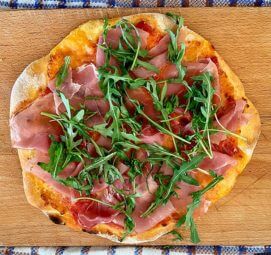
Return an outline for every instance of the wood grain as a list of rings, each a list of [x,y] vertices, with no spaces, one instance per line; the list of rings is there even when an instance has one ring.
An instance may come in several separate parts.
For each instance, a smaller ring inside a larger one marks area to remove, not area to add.
[[[271,54],[271,9],[257,8],[189,9],[166,9],[146,9],[66,10],[32,11],[0,12],[0,82],[1,86],[0,101],[0,245],[38,245],[43,246],[50,245],[112,245],[109,241],[84,233],[77,233],[63,226],[55,225],[45,218],[40,211],[27,204],[23,190],[21,172],[16,151],[11,149],[8,124],[9,100],[12,85],[27,64],[44,55],[76,26],[90,19],[132,14],[138,12],[149,12],[153,11],[162,12],[170,11],[179,12],[185,17],[188,26],[211,41],[219,52],[243,81],[247,95],[257,107],[261,115],[262,125],[262,134],[252,160],[244,173],[239,179],[231,194],[226,197],[213,206],[205,217],[197,221],[203,245],[209,244],[224,245],[262,245],[271,243],[271,168],[271,74],[270,70]],[[171,244],[171,237],[166,236],[149,245],[158,244],[162,245]],[[188,244],[187,240],[181,244]]]

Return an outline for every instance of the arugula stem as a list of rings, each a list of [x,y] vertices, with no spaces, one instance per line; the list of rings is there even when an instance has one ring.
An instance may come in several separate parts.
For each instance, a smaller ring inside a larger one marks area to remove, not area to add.
[[[148,116],[141,110],[139,108],[138,112],[143,116],[151,123],[161,131],[164,133],[169,135],[185,143],[190,144],[190,142],[179,136],[178,136],[175,134],[166,129],[157,123]]]
[[[101,200],[90,197],[80,197],[78,198],[74,198],[73,197],[72,202],[75,202],[83,200],[90,200],[104,205],[108,207],[113,208],[114,206],[114,205],[107,203]]]

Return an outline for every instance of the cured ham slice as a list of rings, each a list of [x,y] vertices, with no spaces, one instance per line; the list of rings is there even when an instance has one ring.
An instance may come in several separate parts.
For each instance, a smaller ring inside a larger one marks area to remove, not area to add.
[[[56,122],[52,121],[47,117],[40,114],[43,112],[55,113],[55,110],[53,100],[53,95],[54,94],[50,93],[46,95],[41,97],[36,100],[28,107],[10,119],[12,147],[16,148],[29,149],[36,149],[42,151],[47,152],[50,145],[50,140],[49,135],[58,136],[61,132],[61,128]]]
[[[84,104],[85,104],[86,108],[92,112],[96,112],[98,115],[103,116],[109,111],[109,105],[108,101],[103,98],[99,99],[94,99],[86,100]]]
[[[192,120],[192,117],[189,111],[185,112],[186,111],[182,108],[179,107],[175,109],[174,112],[169,115],[170,123],[172,130],[175,134],[183,133],[184,134],[186,133],[188,126]]]
[[[171,83],[167,84],[167,89],[166,96],[177,95],[178,95],[186,91],[187,90],[185,86],[179,83]]]
[[[67,76],[63,83],[62,82],[61,87],[57,88],[55,83],[56,81],[56,79],[51,80],[48,84],[49,89],[53,92],[57,89],[61,91],[68,99],[70,99],[79,91],[81,87],[80,84],[74,83],[73,82],[73,73],[71,69],[69,69],[68,72]]]
[[[89,97],[91,98],[103,97],[103,93],[100,88],[98,82],[98,76],[96,67],[92,64],[87,64],[89,65],[84,65],[72,71],[70,69],[66,78],[58,89],[55,85],[56,79],[51,80],[48,86],[54,95],[54,99],[56,111],[58,114],[66,110],[60,98],[56,92],[56,89],[62,92],[65,96],[76,109],[80,104],[84,104],[85,99]],[[93,107],[93,102],[91,108],[91,103],[88,99],[87,105],[92,109],[100,111],[101,110],[103,111],[108,110],[103,102],[102,110],[101,106]],[[105,100],[101,99],[100,104]]]
[[[110,223],[119,213],[119,212],[107,206],[97,202],[88,200],[82,200],[84,201],[79,201],[74,204],[71,208],[71,211],[76,220],[81,227],[86,230],[91,230],[92,227],[98,224],[105,223]]]
[[[236,132],[238,128],[239,128],[247,122],[247,116],[243,112],[246,105],[246,101],[240,99],[235,101],[234,101],[229,105],[226,113],[224,115],[222,111],[222,116],[219,117],[219,122],[218,124],[215,120],[214,125],[217,129],[221,129],[220,124],[225,128],[233,132]],[[221,132],[218,132],[218,133],[211,135],[211,142],[215,144],[219,144],[219,142],[226,139],[226,134]]]
[[[98,75],[96,67],[92,64],[88,64],[90,65],[85,65],[78,68],[73,71],[72,76],[73,83],[79,84],[80,86],[79,95],[84,98],[88,96],[95,97],[103,97],[103,93],[100,88],[98,82]]]
[[[76,197],[80,194],[72,188],[66,186],[58,182],[52,178],[51,174],[45,171],[40,167],[36,164],[39,162],[43,162],[47,163],[49,162],[49,158],[48,153],[37,151],[35,151],[35,157],[22,161],[22,167],[25,171],[30,173],[36,176],[43,181],[50,187],[54,189],[55,191],[59,193],[64,197],[71,199]],[[70,169],[73,173],[76,168],[76,166],[74,163],[73,166],[74,168],[70,168],[65,171],[70,171]]]
[[[220,124],[231,131],[236,131],[238,127],[240,127],[241,124],[245,124],[246,122],[246,116],[245,116],[242,114],[246,105],[246,101],[241,99],[235,101],[235,107],[228,112],[228,113],[219,118],[219,120]]]
[[[203,73],[208,72],[212,75],[213,79],[212,84],[215,89],[214,102],[214,103],[218,104],[220,100],[219,98],[220,96],[220,89],[219,80],[218,69],[216,65],[210,58],[205,58],[207,59],[202,59],[197,62],[192,62],[184,64],[186,67],[187,68],[187,72],[185,78],[189,83],[192,83],[192,77]]]
[[[224,154],[219,152],[213,151],[213,157],[212,159],[208,158],[206,158],[200,163],[199,167],[202,169],[207,170],[211,170],[215,171],[218,175],[223,175],[227,169],[228,169],[236,164],[237,162],[234,158],[226,154]]]
[[[118,165],[116,166],[120,172],[122,174],[126,173],[129,169],[129,166],[126,165],[120,161],[116,164]]]
[[[102,49],[98,46],[101,45],[103,42],[103,38],[104,37],[100,36],[98,42],[96,53],[96,66],[99,67],[104,65],[105,63],[106,57],[103,49]],[[118,64],[116,60],[113,56],[111,56],[109,62],[110,65],[114,66],[118,66]]]
[[[83,168],[83,163],[72,162],[70,163],[69,163],[67,167],[61,171],[59,175],[57,175],[61,178],[66,179],[68,177],[73,177],[78,175]]]
[[[135,230],[137,233],[141,233],[152,228],[160,222],[170,216],[176,210],[170,201],[165,205],[163,205],[158,208],[152,213],[146,217],[141,217],[142,214],[147,210],[154,198],[154,194],[158,187],[158,185],[150,175],[147,181],[145,177],[140,177],[138,180],[139,183],[136,191],[140,194],[140,198],[136,198],[136,207],[132,215],[133,220],[134,218],[135,226]],[[113,222],[121,226],[123,226],[124,215],[119,215]]]
[[[166,64],[167,60],[167,52],[163,53],[154,57],[154,58],[149,61],[149,63],[159,69],[163,67]],[[146,79],[156,75],[157,74],[153,71],[147,70],[146,68],[142,67],[138,67],[133,70],[133,74],[137,77]]]
[[[132,89],[127,89],[127,93],[130,98],[133,99],[137,100],[140,104],[144,106],[144,110],[143,108],[144,113],[148,115],[151,118],[155,120],[156,120],[159,115],[159,114],[155,109],[153,104],[153,100],[151,95],[150,94],[147,90],[147,89],[143,87],[138,87],[140,88]]]
[[[167,51],[168,47],[168,43],[170,42],[170,38],[168,34],[166,34],[158,43],[158,44],[151,49],[150,50],[148,53],[148,54],[150,57],[154,57],[166,51]]]
[[[158,131],[154,128],[153,127],[149,125],[142,129],[142,133],[139,138],[140,138],[142,143],[151,144],[155,144],[171,149],[173,148],[173,142],[172,137],[166,134],[162,133]]]
[[[154,181],[152,177],[151,176],[147,179],[147,183],[145,178],[142,178],[141,183],[138,185],[137,192],[141,194],[141,196],[135,200],[137,205],[135,210],[132,215],[133,218],[135,222],[135,231],[139,233],[143,232],[153,227],[161,221],[171,215],[175,210],[171,203],[172,202],[169,202],[165,205],[158,208],[151,214],[148,217],[144,218],[140,216],[147,210],[147,209],[153,200],[154,198],[154,194],[158,187],[158,184]]]
[[[183,214],[185,213],[188,205],[192,202],[192,198],[191,194],[201,189],[199,186],[195,186],[184,182],[180,182],[177,184],[178,188],[176,191],[179,197],[172,197],[170,200],[174,206],[176,210]],[[199,206],[194,212],[194,216],[199,216],[207,212],[208,209],[211,203],[211,202],[207,200],[203,197],[202,199]]]
[[[107,35],[106,42],[107,46],[108,46],[114,49],[118,48],[120,42],[120,38],[122,33],[120,28],[118,26],[117,28],[111,29],[109,30]],[[146,48],[148,39],[149,33],[139,28],[136,28],[137,32],[137,34],[133,29],[132,34],[135,40],[136,43],[138,41],[137,36],[141,37],[140,38],[141,44],[141,48],[144,49]],[[104,51],[98,46],[97,45],[96,58],[96,65],[97,67],[101,66],[105,64],[105,59],[106,59]],[[118,63],[116,59],[112,56],[111,55],[109,62],[110,66],[118,66]],[[99,45],[103,44],[104,40],[103,41],[103,36],[100,36],[98,41],[98,45]]]

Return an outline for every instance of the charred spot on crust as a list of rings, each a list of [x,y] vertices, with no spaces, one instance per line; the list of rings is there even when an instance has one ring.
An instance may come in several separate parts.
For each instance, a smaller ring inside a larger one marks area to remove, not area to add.
[[[49,205],[49,202],[45,194],[43,193],[42,192],[40,196],[41,198],[44,202],[45,207],[46,206]]]
[[[200,45],[201,47],[201,41],[195,41],[195,46],[199,47]]]
[[[60,217],[56,215],[48,214],[49,219],[54,223],[57,224],[65,225],[65,224]]]

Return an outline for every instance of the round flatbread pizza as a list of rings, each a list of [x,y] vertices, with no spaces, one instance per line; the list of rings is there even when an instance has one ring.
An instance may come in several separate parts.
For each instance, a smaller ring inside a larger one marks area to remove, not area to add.
[[[242,83],[216,51],[211,43],[185,26],[182,17],[172,14],[146,13],[108,20],[91,20],[74,30],[44,57],[31,63],[17,79],[11,92],[10,123],[12,146],[17,148],[22,168],[25,193],[30,204],[40,209],[56,224],[65,224],[74,229],[96,234],[118,242],[137,243],[155,240],[161,236],[170,233],[181,239],[182,228],[189,229],[192,242],[196,243],[200,241],[196,226],[195,219],[205,213],[212,204],[230,192],[237,178],[250,160],[260,132],[260,120],[258,112],[245,94]]]

